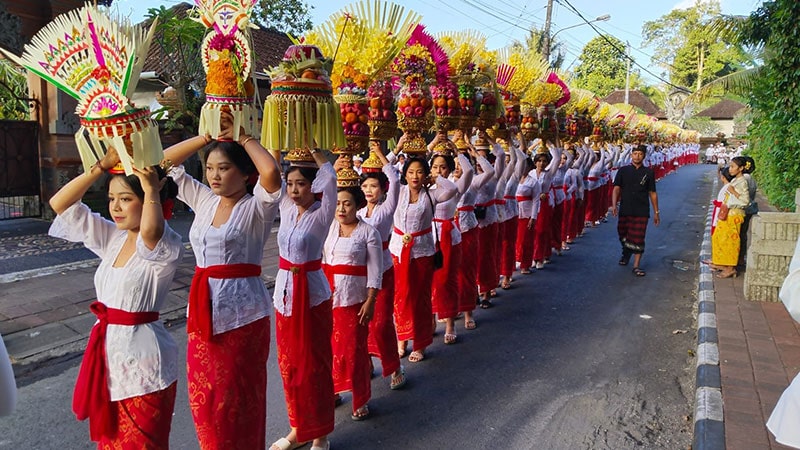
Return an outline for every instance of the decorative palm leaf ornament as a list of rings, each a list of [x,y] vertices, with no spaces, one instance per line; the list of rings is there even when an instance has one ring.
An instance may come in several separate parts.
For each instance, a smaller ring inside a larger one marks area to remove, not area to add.
[[[136,108],[129,99],[137,84],[152,37],[155,24],[147,31],[126,21],[118,22],[99,9],[87,3],[83,7],[59,16],[39,31],[24,48],[22,56],[18,58],[10,52],[2,51],[8,58],[36,74],[77,100],[76,114],[80,117],[81,129],[74,135],[85,171],[103,157],[108,146],[117,149],[125,172],[131,175],[133,166],[144,167],[158,164],[164,157],[156,123],[151,119],[148,107]]]
[[[255,89],[253,81],[254,63],[251,29],[257,27],[249,20],[257,0],[195,0],[196,20],[209,29],[203,41],[201,51],[202,63],[207,76],[206,93],[206,101],[201,110],[199,133],[217,138],[221,131],[221,115],[223,111],[230,112],[233,117],[233,139],[238,139],[241,127],[247,135],[257,133],[257,110],[253,103]]]

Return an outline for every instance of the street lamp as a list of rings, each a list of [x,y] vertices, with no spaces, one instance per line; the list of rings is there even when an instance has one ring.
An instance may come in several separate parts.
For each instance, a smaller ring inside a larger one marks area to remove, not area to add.
[[[560,29],[555,32],[550,38],[552,41],[558,33],[567,29],[573,28],[584,25],[590,24],[596,22],[600,22],[607,21],[611,19],[611,14],[604,14],[592,20],[577,24]]]

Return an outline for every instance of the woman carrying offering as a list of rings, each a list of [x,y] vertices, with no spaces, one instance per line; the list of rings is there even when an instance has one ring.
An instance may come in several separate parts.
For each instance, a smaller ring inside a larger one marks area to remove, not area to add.
[[[318,149],[310,149],[318,168],[290,166],[285,175],[286,195],[280,203],[281,220],[278,235],[280,259],[273,300],[276,311],[276,336],[278,347],[278,360],[282,376],[291,431],[272,445],[273,450],[295,448],[313,439],[312,449],[321,450],[331,447],[326,435],[334,430],[334,412],[335,404],[332,374],[332,352],[331,341],[333,321],[330,286],[321,268],[323,246],[335,214],[337,201],[336,175],[332,166]]]
[[[189,235],[197,265],[190,290],[187,325],[188,338],[187,367],[190,406],[201,449],[260,448],[265,447],[266,417],[267,360],[269,352],[271,306],[268,300],[269,294],[260,276],[264,245],[270,233],[281,195],[279,165],[254,137],[241,133],[238,141],[230,141],[232,119],[226,115],[223,121],[226,128],[218,141],[198,136],[165,149],[165,156],[175,165],[171,172],[178,185],[178,197],[196,213]],[[188,175],[180,164],[203,148],[208,186]],[[257,174],[259,179],[249,194],[248,179]]]
[[[541,190],[541,185],[530,174],[534,169],[534,165],[531,157],[524,158],[525,164],[525,168],[519,184],[516,191],[516,198],[519,212],[516,242],[516,259],[520,264],[520,273],[525,274],[530,274],[533,263],[533,255],[536,219],[538,214]]]
[[[506,169],[503,198],[504,204],[498,206],[505,209],[504,219],[500,224],[501,236],[502,240],[500,250],[501,257],[500,272],[502,279],[501,288],[510,290],[516,260],[515,256],[517,233],[519,217],[519,209],[516,198],[516,192],[525,168],[525,156],[519,149],[518,145],[512,140],[513,145],[509,148],[510,157]]]
[[[443,177],[432,175],[426,160],[416,157],[411,157],[406,161],[403,171],[403,186],[400,191],[398,206],[394,213],[394,227],[389,246],[395,269],[395,315],[398,339],[398,355],[405,355],[407,340],[413,340],[413,350],[409,356],[409,362],[423,361],[425,348],[432,343],[433,330],[432,321],[431,286],[434,269],[434,254],[436,250],[432,231],[433,215],[435,206],[454,197],[458,193],[455,184]],[[436,189],[428,189],[435,185]]]
[[[552,181],[561,161],[561,150],[555,146],[550,146],[549,153],[538,153],[533,158],[535,169],[528,174],[539,185],[541,193],[540,195],[539,210],[536,221],[535,229],[533,258],[537,269],[543,269],[545,261],[549,260],[552,251],[551,238],[553,208],[555,204],[551,189]]]
[[[383,270],[381,238],[377,230],[359,218],[356,211],[367,204],[363,191],[357,187],[339,188],[336,209],[336,219],[330,227],[323,251],[323,270],[333,291],[333,333],[332,337],[333,361],[332,369],[335,394],[352,391],[353,401],[351,419],[358,421],[368,418],[369,412],[367,404],[371,395],[370,380],[371,376],[370,359],[367,345],[368,325],[373,316],[377,293],[381,286]]]
[[[383,377],[391,375],[390,388],[394,390],[402,388],[407,383],[397,350],[397,337],[394,321],[394,286],[395,278],[391,255],[388,248],[393,228],[393,215],[397,205],[400,188],[398,171],[384,155],[378,141],[371,141],[370,146],[383,164],[381,172],[363,172],[361,176],[361,188],[365,195],[367,205],[358,210],[358,216],[365,222],[376,228],[380,234],[383,251],[383,270],[381,287],[377,294],[373,317],[369,324],[368,346],[370,355],[380,357]]]
[[[103,218],[79,201],[88,189],[120,160],[113,148],[88,171],[69,182],[51,198],[50,203],[57,216],[50,229],[49,235],[81,243],[101,258],[94,280],[98,299],[89,308],[99,318],[92,329],[78,376],[73,399],[73,410],[79,420],[90,419],[90,437],[101,448],[131,448],[168,449],[178,371],[178,355],[175,343],[159,319],[159,310],[163,305],[182,254],[181,237],[165,223],[161,204],[174,197],[175,187],[159,167],[134,168],[134,176],[113,175],[108,186],[108,206],[113,222]]]
[[[476,282],[478,269],[479,230],[475,210],[475,203],[478,191],[489,181],[494,177],[495,172],[493,166],[485,157],[478,155],[470,148],[476,161],[477,172],[474,176],[469,188],[461,197],[458,203],[456,223],[461,233],[462,246],[462,263],[458,275],[459,283],[458,287],[459,297],[458,311],[464,313],[464,321],[465,329],[471,330],[477,327],[472,315],[478,296],[478,286]],[[456,160],[456,168],[453,175],[456,180],[460,179],[463,173],[459,160]]]
[[[432,286],[432,297],[433,311],[440,320],[444,319],[446,324],[444,338],[444,344],[455,344],[457,337],[454,323],[459,307],[459,273],[462,269],[462,239],[461,232],[455,224],[458,200],[467,190],[471,184],[473,177],[473,169],[467,157],[463,154],[458,154],[457,159],[462,172],[457,180],[451,179],[452,173],[455,169],[455,160],[452,155],[435,153],[431,160],[431,172],[433,176],[454,181],[458,192],[455,196],[447,200],[436,204],[433,222],[443,256],[443,265],[434,272]],[[436,139],[432,144],[437,144]],[[430,191],[435,192],[436,188]]]
[[[477,193],[476,204],[476,215],[478,219],[479,236],[478,259],[478,268],[476,280],[481,298],[480,306],[483,310],[494,306],[490,300],[493,291],[498,284],[499,276],[499,267],[497,260],[498,243],[500,238],[498,221],[499,217],[496,201],[496,193],[499,179],[503,176],[505,168],[505,154],[501,146],[483,132],[479,132],[476,142],[476,153],[494,164],[494,176],[487,181]],[[492,148],[492,153],[489,152],[489,144]]]

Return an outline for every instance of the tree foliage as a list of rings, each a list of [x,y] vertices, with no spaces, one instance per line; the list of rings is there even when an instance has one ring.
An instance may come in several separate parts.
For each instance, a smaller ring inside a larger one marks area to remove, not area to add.
[[[520,41],[516,40],[512,43],[512,47],[524,49],[526,52],[541,55],[545,54],[545,38],[544,30],[539,28],[533,27],[526,38],[524,43]],[[554,69],[560,69],[564,63],[565,55],[564,51],[562,50],[563,44],[561,41],[550,39],[549,59],[550,67]]]
[[[800,2],[793,0],[764,1],[761,7],[749,16],[750,28],[757,34],[751,34],[748,39],[763,42],[765,51],[764,65],[755,76],[750,103],[753,108],[753,122],[748,130],[750,141],[749,153],[755,158],[757,169],[755,174],[762,189],[774,205],[786,209],[793,209],[795,190],[800,184],[800,135],[800,73],[797,69],[800,65],[800,26]]]
[[[312,28],[312,22],[310,16],[310,12],[314,7],[302,0],[259,0],[256,9],[256,16],[262,25],[268,28],[298,36],[304,32]]]
[[[200,49],[205,32],[203,25],[187,17],[182,17],[177,14],[175,9],[168,9],[163,6],[159,8],[152,8],[148,10],[147,19],[152,20],[159,18],[153,44],[159,47],[163,56],[161,63],[162,67],[158,72],[177,91],[179,109],[170,111],[167,129],[184,129],[196,134],[199,121],[199,111],[204,99],[204,93],[206,77],[202,64]]]
[[[625,48],[625,43],[612,36],[606,35],[607,40],[600,36],[594,38],[586,44],[579,58],[580,63],[576,68],[574,74],[576,87],[586,89],[596,93],[601,98],[618,89],[624,89],[627,70],[627,61],[625,55],[619,50]]]
[[[20,99],[28,96],[28,87],[24,69],[21,68],[6,59],[0,59],[0,99],[0,119],[13,120],[28,120],[30,112],[27,101]]]
[[[8,12],[6,6],[2,3],[0,3],[0,45],[4,48],[12,51],[17,54],[21,53],[24,43],[22,38],[20,18]]]
[[[745,67],[752,65],[753,59],[743,48],[740,42],[725,36],[717,39],[708,34],[708,26],[721,12],[720,0],[696,0],[695,6],[685,9],[675,9],[656,20],[645,22],[643,29],[644,45],[654,47],[653,63],[661,67],[667,72],[672,83],[680,86],[698,87],[715,79],[735,72]]]

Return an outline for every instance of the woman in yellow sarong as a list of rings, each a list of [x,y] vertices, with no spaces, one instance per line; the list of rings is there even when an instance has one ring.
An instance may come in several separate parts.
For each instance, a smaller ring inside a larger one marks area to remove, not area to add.
[[[746,163],[746,159],[742,157],[735,157],[730,161],[729,174],[734,177],[728,185],[723,203],[728,209],[727,218],[720,217],[717,223],[715,231],[712,236],[712,267],[720,270],[716,277],[723,278],[735,277],[737,273],[736,269],[741,241],[739,232],[745,216],[744,209],[749,202],[748,184],[744,176],[743,169]]]

